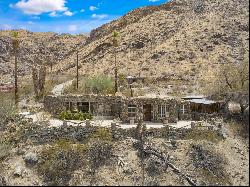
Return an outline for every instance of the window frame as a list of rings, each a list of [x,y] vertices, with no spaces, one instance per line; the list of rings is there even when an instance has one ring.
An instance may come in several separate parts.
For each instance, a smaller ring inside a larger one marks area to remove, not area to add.
[[[128,117],[131,118],[135,118],[136,116],[136,112],[137,106],[135,105],[128,105]],[[131,109],[135,111],[130,111]]]
[[[169,109],[168,105],[164,104],[166,105],[158,105],[158,117],[161,118],[165,118],[166,116],[167,111],[169,114]],[[165,114],[164,112],[165,109]]]
[[[180,112],[183,116],[186,112],[187,114],[187,108],[186,104],[182,104],[180,108]]]

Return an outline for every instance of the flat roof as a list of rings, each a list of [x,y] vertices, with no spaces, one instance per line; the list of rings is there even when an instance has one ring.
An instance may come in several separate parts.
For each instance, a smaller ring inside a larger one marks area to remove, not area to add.
[[[182,97],[182,99],[203,99],[207,97],[203,95],[190,95],[188,96]]]
[[[202,98],[204,99],[191,99],[187,101],[190,101],[191,103],[204,104],[208,104],[206,105],[218,103],[216,101],[205,99],[207,98]]]

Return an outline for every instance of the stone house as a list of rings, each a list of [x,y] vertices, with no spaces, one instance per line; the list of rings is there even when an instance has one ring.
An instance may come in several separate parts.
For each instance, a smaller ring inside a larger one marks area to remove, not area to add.
[[[152,97],[138,97],[128,98],[120,96],[110,96],[88,95],[70,95],[52,96],[45,96],[44,103],[45,109],[52,114],[57,115],[61,112],[66,110],[75,111],[81,111],[85,113],[90,113],[97,118],[102,117],[102,119],[109,119],[120,118],[124,122],[128,122],[132,120],[137,121],[141,117],[143,117],[143,121],[158,122],[166,122],[173,123],[179,120],[190,120],[191,118],[190,102],[184,100],[171,97],[162,97],[158,96]]]

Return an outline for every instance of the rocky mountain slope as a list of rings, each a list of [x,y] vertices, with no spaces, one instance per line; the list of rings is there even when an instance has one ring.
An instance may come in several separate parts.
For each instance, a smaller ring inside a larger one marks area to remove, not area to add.
[[[244,60],[248,60],[249,46],[249,24],[248,20],[249,10],[249,2],[246,0],[227,0],[223,1],[217,0],[176,0],[159,6],[136,9],[119,19],[104,25],[92,31],[85,45],[80,51],[81,67],[81,75],[91,75],[101,73],[110,74],[114,74],[114,59],[112,43],[112,31],[117,30],[120,34],[119,41],[119,46],[117,49],[117,56],[120,67],[119,72],[126,75],[130,74],[134,76],[158,77],[182,80],[183,82],[196,84],[204,74],[207,74],[208,70],[219,70],[221,64],[232,62],[240,62]],[[71,72],[75,71],[74,64],[75,56],[71,56],[58,64],[57,71],[67,72]]]
[[[42,33],[36,32],[38,33],[31,32],[24,30],[18,30],[20,42],[20,48],[18,58],[19,59],[18,63],[18,67],[19,75],[26,75],[30,74],[30,67],[34,64],[48,64],[52,63],[54,64],[59,62],[67,56],[71,54],[70,52],[77,46],[85,42],[87,36],[83,35],[77,35],[75,36],[67,34],[63,34],[59,35],[55,33],[47,32]],[[11,37],[12,31],[0,31],[0,75],[3,77],[9,77],[12,73],[14,65],[14,61],[12,44]]]
[[[115,29],[120,33],[119,40],[119,46],[116,50],[119,64],[119,74],[130,75],[140,77],[153,77],[169,79],[179,81],[183,84],[200,86],[203,83],[199,80],[205,75],[208,74],[209,70],[214,71],[220,70],[221,64],[233,62],[241,62],[248,59],[249,47],[249,23],[248,19],[249,13],[249,0],[174,0],[159,6],[153,6],[140,8],[132,11],[119,19],[106,24],[92,31],[89,37],[81,36],[58,35],[51,33],[31,33],[23,30],[22,33],[26,33],[27,37],[22,37],[23,43],[26,47],[24,51],[24,56],[28,53],[30,49],[26,43],[32,39],[43,38],[50,41],[50,53],[56,57],[54,71],[73,74],[75,71],[75,53],[67,53],[77,45],[80,49],[80,76],[104,73],[112,76],[114,72],[114,49],[112,45],[112,33]],[[0,62],[1,74],[5,74],[10,72],[10,59],[8,55],[10,52],[10,39],[0,31]],[[22,60],[23,67],[20,71],[27,73],[28,61]]]

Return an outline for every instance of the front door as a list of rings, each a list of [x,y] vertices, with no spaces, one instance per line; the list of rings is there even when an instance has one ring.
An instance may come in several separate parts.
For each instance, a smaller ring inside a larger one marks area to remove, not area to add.
[[[146,121],[151,121],[152,119],[152,115],[151,110],[152,112],[152,107],[149,103],[148,105],[144,105],[143,108],[143,120]]]

